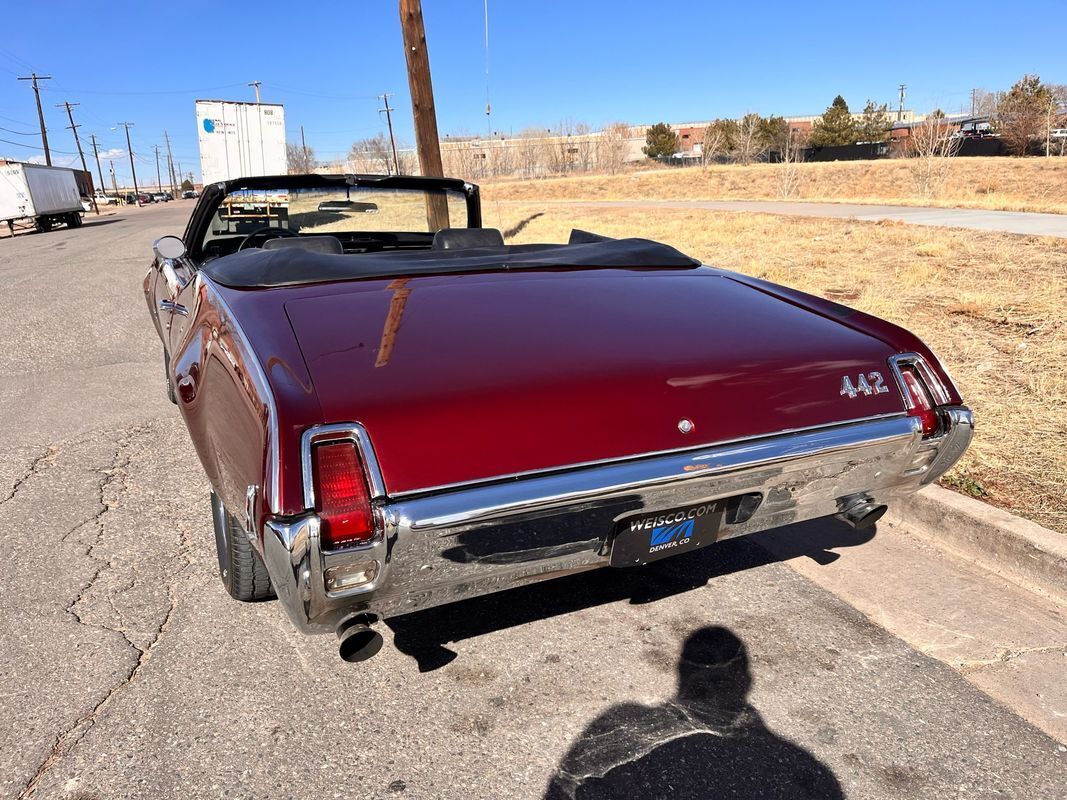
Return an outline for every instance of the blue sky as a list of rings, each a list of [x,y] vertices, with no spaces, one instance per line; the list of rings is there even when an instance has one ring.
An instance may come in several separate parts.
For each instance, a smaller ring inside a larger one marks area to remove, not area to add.
[[[493,129],[516,132],[528,126],[554,127],[562,118],[598,125],[615,120],[637,123],[696,120],[754,112],[783,115],[820,113],[838,92],[857,108],[868,99],[895,104],[898,83],[908,84],[908,107],[956,111],[968,104],[971,88],[1003,89],[1027,71],[1055,83],[1067,83],[1063,37],[1067,8],[1062,0],[1036,0],[1014,10],[999,2],[881,4],[713,3],[666,4],[600,0],[584,2],[489,0],[489,58]],[[60,0],[46,14],[31,3],[4,4],[5,30],[18,33],[0,40],[0,141],[0,156],[25,159],[38,153],[37,118],[29,83],[14,80],[32,70],[53,76],[42,95],[55,162],[68,161],[75,149],[61,101],[80,102],[74,112],[86,145],[89,132],[113,155],[120,180],[129,172],[119,120],[130,120],[139,176],[155,172],[152,148],[167,130],[182,168],[199,173],[193,100],[200,98],[254,100],[248,81],[261,80],[263,101],[285,103],[289,141],[298,141],[300,124],[320,159],[341,156],[354,140],[385,130],[376,95],[391,91],[399,139],[414,140],[396,1],[290,2],[73,3]],[[487,126],[483,0],[423,0],[440,133],[483,132]]]

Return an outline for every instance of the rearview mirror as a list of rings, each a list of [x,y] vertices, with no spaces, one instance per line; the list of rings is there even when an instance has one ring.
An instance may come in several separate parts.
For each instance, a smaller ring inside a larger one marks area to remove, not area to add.
[[[153,244],[153,250],[155,255],[158,260],[175,260],[183,257],[186,253],[186,248],[184,243],[181,238],[173,235],[167,235],[156,240]]]
[[[346,200],[330,200],[321,202],[316,209],[320,212],[343,212],[366,213],[377,213],[378,207],[375,203]]]

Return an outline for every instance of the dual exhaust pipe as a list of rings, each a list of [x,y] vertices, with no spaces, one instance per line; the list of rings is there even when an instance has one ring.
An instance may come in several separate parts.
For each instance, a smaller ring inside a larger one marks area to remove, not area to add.
[[[350,663],[357,663],[371,658],[381,650],[384,642],[382,635],[377,631],[370,627],[378,619],[369,615],[360,615],[344,621],[337,629],[338,645],[338,654],[343,661]]]
[[[887,505],[875,503],[870,497],[863,495],[855,495],[838,501],[841,511],[835,516],[846,523],[855,530],[863,530],[873,525],[885,514],[888,509]]]

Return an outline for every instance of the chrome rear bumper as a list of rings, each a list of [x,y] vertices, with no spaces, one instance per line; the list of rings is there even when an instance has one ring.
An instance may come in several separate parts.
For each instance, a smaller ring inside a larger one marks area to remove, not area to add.
[[[344,618],[360,613],[388,617],[608,564],[611,537],[618,521],[633,514],[758,493],[762,501],[749,518],[723,527],[722,539],[838,513],[840,500],[860,494],[882,504],[935,480],[961,456],[973,436],[973,414],[964,407],[943,408],[943,434],[923,441],[917,418],[898,415],[526,477],[380,501],[385,534],[365,547],[326,552],[319,547],[318,520],[314,514],[269,522],[264,530],[263,555],[276,592],[297,627],[306,632],[333,631]],[[327,577],[332,570],[374,563],[374,579],[337,593],[327,590]]]

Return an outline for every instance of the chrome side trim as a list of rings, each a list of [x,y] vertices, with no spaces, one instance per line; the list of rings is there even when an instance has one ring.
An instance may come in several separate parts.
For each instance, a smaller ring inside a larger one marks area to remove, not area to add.
[[[438,485],[401,492],[390,493],[389,497],[393,499],[404,499],[443,492],[488,485],[495,483],[607,465],[618,464],[663,456],[690,453],[710,448],[756,441],[776,437],[880,420],[904,417],[905,412],[890,412],[882,414],[873,415],[827,424],[784,429],[756,436],[723,440],[691,445],[681,448],[645,452],[631,455],[574,463],[551,467],[498,475],[487,478]]]
[[[365,467],[370,487],[372,500],[384,497],[385,491],[379,465],[367,431],[361,424],[354,422],[314,426],[304,431],[301,438],[301,459],[304,506],[308,511],[315,508],[315,497],[311,453],[313,445],[334,441],[353,441],[357,447]]]
[[[854,448],[861,442],[865,446],[898,440],[902,446],[914,438],[918,423],[913,417],[897,416],[888,419],[741,442],[730,445],[716,445],[699,450],[658,456],[650,459],[605,465],[565,473],[529,478],[525,481],[468,488],[415,501],[422,512],[419,518],[403,520],[415,531],[463,527],[550,507],[615,496],[635,490],[690,480],[702,479],[757,465],[764,467]]]
[[[951,402],[947,389],[941,380],[921,355],[914,353],[903,353],[892,356],[888,359],[906,408],[910,410],[914,409],[914,404],[905,387],[904,379],[901,370],[901,366],[913,366],[930,392],[935,406],[947,405]]]
[[[274,395],[263,368],[236,316],[212,280],[201,271],[197,271],[195,278],[211,294],[212,300],[226,314],[226,323],[230,330],[231,337],[239,351],[243,362],[251,366],[248,375],[266,404],[268,412],[267,431],[267,441],[268,456],[264,490],[267,495],[267,509],[274,514],[279,513],[280,483],[280,436],[277,407]]]

